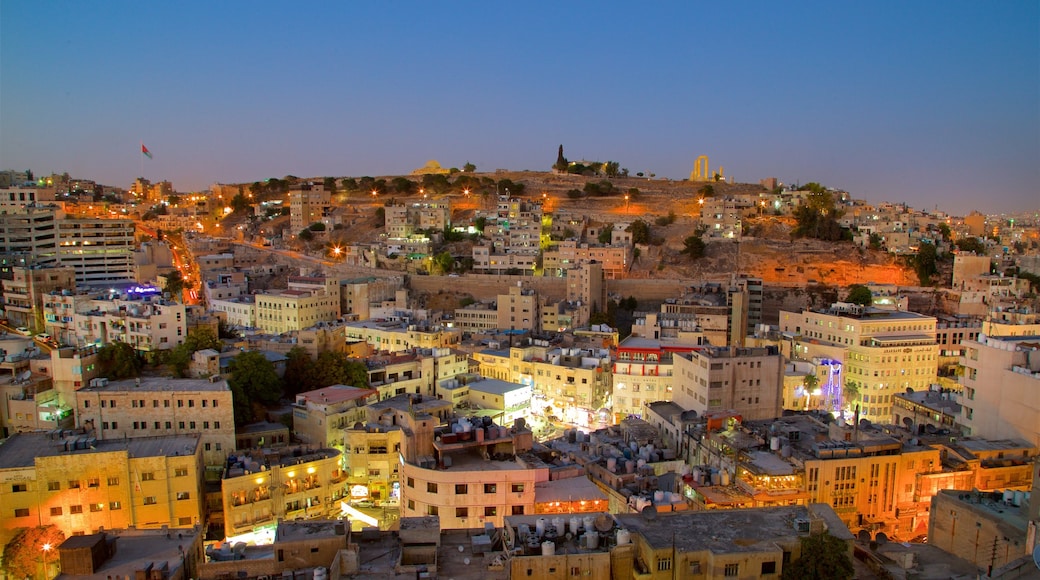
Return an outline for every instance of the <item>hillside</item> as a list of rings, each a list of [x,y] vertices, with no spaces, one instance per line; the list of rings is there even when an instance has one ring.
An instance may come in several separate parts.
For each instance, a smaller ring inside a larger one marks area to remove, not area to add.
[[[541,172],[498,172],[478,175],[524,184],[523,199],[542,199],[557,220],[573,216],[585,216],[598,221],[620,224],[642,219],[650,223],[652,237],[663,239],[663,244],[642,248],[631,272],[632,277],[659,278],[729,279],[730,274],[739,272],[759,277],[771,284],[803,285],[815,282],[844,286],[848,284],[870,282],[898,284],[916,284],[916,276],[902,264],[902,260],[887,253],[861,249],[849,243],[834,243],[792,238],[793,219],[782,216],[759,216],[748,219],[748,234],[739,242],[728,240],[709,242],[705,258],[693,262],[681,254],[684,239],[697,231],[699,210],[697,191],[703,183],[630,177],[610,179],[617,193],[605,196],[571,199],[566,192],[605,179]],[[376,200],[369,195],[339,196],[339,200],[359,215],[350,227],[335,233],[337,241],[346,243],[378,240],[380,229],[375,227],[374,210],[392,198],[399,202],[420,201],[420,196],[406,197],[388,194]],[[495,201],[488,196],[450,194],[454,222],[461,223],[470,220],[477,209],[489,206]],[[764,190],[760,185],[714,183],[715,196],[758,194]],[[655,218],[674,212],[676,220],[668,226],[653,225]],[[637,188],[640,192],[626,202],[624,192]],[[384,176],[389,182],[394,176]],[[465,250],[457,246],[452,251]]]

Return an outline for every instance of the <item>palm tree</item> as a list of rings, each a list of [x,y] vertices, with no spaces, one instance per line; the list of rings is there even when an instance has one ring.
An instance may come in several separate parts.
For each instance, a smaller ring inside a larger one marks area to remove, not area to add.
[[[810,403],[812,395],[819,383],[819,378],[814,374],[812,373],[805,376],[803,380],[803,386],[806,391],[806,410],[809,410]]]

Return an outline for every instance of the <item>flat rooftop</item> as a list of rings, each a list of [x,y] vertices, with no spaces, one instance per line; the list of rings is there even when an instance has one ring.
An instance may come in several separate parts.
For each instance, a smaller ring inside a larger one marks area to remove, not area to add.
[[[49,433],[22,433],[13,435],[0,444],[0,469],[8,469],[30,467],[34,466],[36,458],[66,455],[117,452],[126,451],[131,458],[150,457],[164,457],[194,455],[198,446],[201,435],[193,434],[108,440],[90,440],[93,448],[65,451],[65,443],[88,439],[86,435],[80,434],[65,437],[53,436]]]
[[[153,563],[156,567],[164,563],[168,564],[170,578],[181,568],[183,559],[179,549],[189,549],[199,532],[194,529],[170,529],[170,535],[161,530],[120,530],[103,532],[109,538],[116,538],[115,550],[112,558],[105,562],[90,575],[59,574],[58,578],[96,578],[100,579],[117,578],[134,578],[136,570],[142,569],[149,563]],[[97,535],[71,537],[58,547],[59,552],[64,549],[90,546],[97,541]]]
[[[310,520],[308,521],[280,521],[277,526],[275,536],[275,541],[293,541],[317,537],[324,537],[345,536],[350,524],[345,525],[345,521],[335,520]],[[346,539],[344,539],[344,548],[346,545]]]
[[[364,399],[378,394],[377,390],[343,385],[332,385],[323,388],[305,392],[297,395],[297,399],[319,404],[334,404],[353,400]]]
[[[197,379],[183,378],[185,379],[161,377],[140,377],[142,378],[116,381],[109,381],[107,385],[89,386],[85,387],[80,391],[89,392],[117,392],[140,391],[155,391],[184,392],[191,391],[214,392],[228,391],[229,387],[226,381],[222,379],[212,383],[208,378]]]
[[[507,393],[522,389],[530,388],[522,384],[509,382],[491,378],[486,378],[467,384],[471,391],[477,391],[497,395],[504,395]]]
[[[729,553],[754,552],[773,544],[779,539],[807,536],[809,532],[797,532],[793,526],[796,519],[809,520],[815,510],[834,512],[830,507],[822,504],[813,504],[809,506],[786,506],[782,507],[661,513],[648,520],[641,514],[619,514],[614,517],[622,527],[640,534],[655,550],[674,546],[677,551],[694,552],[706,549],[718,554]],[[852,535],[835,516],[831,521],[824,517],[831,533],[841,539],[853,540]]]
[[[541,482],[535,485],[535,503],[583,501],[608,500],[607,496],[598,486],[585,476]]]

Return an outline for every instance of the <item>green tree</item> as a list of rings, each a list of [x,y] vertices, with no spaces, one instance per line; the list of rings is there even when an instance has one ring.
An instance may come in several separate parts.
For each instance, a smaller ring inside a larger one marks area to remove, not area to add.
[[[449,251],[443,251],[433,256],[432,267],[433,271],[430,273],[443,275],[451,272],[454,263],[454,259]]]
[[[955,244],[958,249],[963,252],[972,252],[979,256],[983,256],[987,254],[985,243],[977,237],[964,237],[956,241]]]
[[[684,239],[684,248],[681,252],[692,259],[698,259],[704,256],[706,248],[706,245],[699,235],[692,235]]]
[[[256,418],[255,406],[274,403],[282,396],[282,382],[275,370],[273,363],[259,351],[244,351],[230,362],[231,377],[229,384],[233,395],[236,425],[241,425],[252,421]]]
[[[472,163],[467,161],[464,165],[463,168],[463,172],[470,173],[472,173],[476,171],[476,166]]]
[[[171,298],[179,302],[183,297],[183,290],[185,289],[186,285],[181,273],[180,270],[173,270],[166,278],[166,283],[163,288],[164,292],[169,293]]]
[[[883,237],[877,233],[869,233],[869,245],[870,249],[875,250],[881,250],[882,248]]]
[[[291,397],[295,395],[315,388],[315,376],[314,361],[307,350],[299,346],[294,346],[287,354],[285,376],[293,379],[285,382],[285,395]]]
[[[97,353],[99,374],[104,377],[113,380],[118,380],[137,377],[144,363],[132,346],[124,342],[114,341],[100,348]]]
[[[360,188],[357,180],[353,178],[345,178],[341,180],[340,184],[343,189],[345,193],[354,193],[360,190]]]
[[[648,223],[642,220],[636,220],[625,229],[632,234],[632,240],[634,244],[648,244],[650,241],[650,228]]]
[[[715,193],[714,188],[711,184],[707,184],[702,186],[698,189],[697,193],[704,197],[713,197]]]
[[[185,338],[184,342],[170,350],[167,359],[167,363],[179,377],[185,377],[193,355],[197,350],[212,349],[220,352],[224,346],[210,328],[201,327],[189,332]]]
[[[932,276],[937,272],[937,250],[934,244],[926,242],[922,242],[919,247],[917,254],[912,260],[914,267],[919,279],[919,283],[923,286],[930,285]]]
[[[324,177],[323,183],[325,190],[331,194],[329,195],[337,195],[337,183],[335,177]]]
[[[561,144],[558,150],[558,156],[556,161],[552,167],[558,171],[566,171],[569,165],[568,161],[564,156],[563,145]]]
[[[417,183],[409,179],[402,177],[396,177],[391,180],[391,184],[395,192],[401,195],[411,195],[417,191]]]
[[[674,211],[669,211],[668,215],[659,217],[655,219],[655,225],[663,227],[670,225],[676,221],[677,217]]]
[[[602,244],[610,244],[612,239],[613,225],[608,223],[603,226],[598,235],[598,242]]]
[[[241,214],[246,213],[251,206],[249,199],[241,191],[232,198],[230,206],[234,212]]]
[[[938,229],[944,240],[950,240],[952,234],[949,225],[943,223],[938,224]]]
[[[298,234],[298,238],[303,241],[308,242],[312,241],[314,238],[314,234],[309,228],[305,228]]]
[[[368,386],[368,378],[367,367],[361,362],[349,359],[344,353],[329,351],[325,351],[319,354],[315,367],[316,371],[315,378],[315,387],[320,388],[336,384],[341,384],[364,388]]]
[[[58,560],[58,547],[65,539],[64,533],[57,527],[52,525],[21,528],[13,537],[3,549],[3,564],[9,578],[36,578],[41,564],[52,565]],[[49,570],[44,569],[45,577],[50,578]],[[44,555],[52,553],[51,557]],[[46,552],[43,546],[47,546]]]
[[[485,216],[479,216],[474,221],[474,226],[476,230],[482,233],[486,227],[487,219]]]
[[[603,164],[603,171],[606,176],[611,178],[615,177],[619,174],[620,166],[619,162],[613,161],[608,161]]]
[[[869,288],[863,285],[857,285],[859,284],[850,286],[846,298],[846,302],[857,304],[864,306],[870,306],[872,303],[872,294]]]
[[[849,547],[846,542],[833,536],[829,533],[823,532],[800,538],[801,554],[799,558],[783,566],[782,580],[846,580],[854,577],[854,568],[849,553]]]

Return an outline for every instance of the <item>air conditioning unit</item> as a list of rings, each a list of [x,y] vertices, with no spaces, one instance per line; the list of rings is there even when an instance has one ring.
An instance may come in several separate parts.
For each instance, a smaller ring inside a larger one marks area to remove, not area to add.
[[[800,532],[808,533],[810,530],[810,520],[803,518],[795,518],[793,525],[795,531]]]

